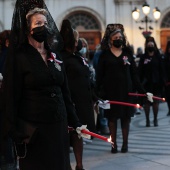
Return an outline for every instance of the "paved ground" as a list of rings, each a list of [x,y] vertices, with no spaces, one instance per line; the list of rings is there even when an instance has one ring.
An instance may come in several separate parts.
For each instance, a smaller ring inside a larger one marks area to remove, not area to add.
[[[145,118],[143,110],[141,115],[137,115],[136,117],[132,119],[130,127],[129,142],[129,153],[121,153],[120,151],[122,143],[122,138],[120,128],[120,124],[118,131],[118,146],[119,152],[116,154],[111,154],[110,150],[111,148],[110,144],[103,141],[97,139],[93,139],[93,142],[84,145],[84,154],[83,161],[85,170],[170,170],[170,117],[166,116],[168,110],[166,103],[161,103],[159,112],[158,117],[158,121],[159,127],[154,127],[152,123],[150,127],[145,127]],[[74,154],[72,152],[70,155],[71,159],[71,163],[73,170],[74,170],[75,164]],[[153,114],[151,111],[151,120],[153,120]]]

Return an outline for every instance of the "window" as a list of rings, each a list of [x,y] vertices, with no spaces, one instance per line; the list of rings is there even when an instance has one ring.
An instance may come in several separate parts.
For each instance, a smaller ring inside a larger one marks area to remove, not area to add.
[[[78,28],[82,30],[82,31],[85,30],[99,30],[100,28],[100,27],[96,20],[92,16],[87,13],[79,12],[76,13],[71,15],[66,19],[69,19],[71,23],[73,28],[76,29]]]
[[[165,17],[163,19],[161,24],[161,28],[170,28],[170,12],[168,13],[167,13]]]

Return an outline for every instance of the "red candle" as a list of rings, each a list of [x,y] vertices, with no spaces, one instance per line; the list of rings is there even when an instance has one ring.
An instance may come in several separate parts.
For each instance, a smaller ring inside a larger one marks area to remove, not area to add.
[[[165,98],[161,98],[156,96],[153,96],[153,99],[158,100],[165,101]]]
[[[86,130],[84,129],[80,131],[82,132],[81,133],[87,134],[99,139],[104,140],[104,141],[112,143],[111,138],[107,138],[103,136],[97,134]],[[69,132],[70,131],[74,130],[73,127],[68,127]]]
[[[133,96],[138,96],[145,97],[147,95],[145,94],[133,93],[128,93],[128,95]]]
[[[83,129],[82,131],[81,129],[81,133],[87,134],[99,139],[103,140],[107,142],[110,142],[109,139],[103,136],[97,134]]]
[[[134,107],[138,108],[142,108],[143,107],[138,104],[135,104],[123,102],[115,101],[109,101],[110,104],[116,104],[121,105]]]
[[[140,96],[144,97],[148,95],[144,94],[141,94],[135,93],[128,93],[128,95],[133,96]],[[158,100],[165,101],[165,98],[161,98],[156,96],[153,96],[153,99]]]

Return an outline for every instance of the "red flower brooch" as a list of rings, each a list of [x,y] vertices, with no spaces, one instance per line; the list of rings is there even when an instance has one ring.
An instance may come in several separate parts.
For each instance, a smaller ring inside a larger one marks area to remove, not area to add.
[[[145,59],[144,62],[144,64],[149,64],[147,63],[151,62],[151,59]]]
[[[61,67],[60,64],[64,62],[56,59],[56,54],[52,52],[51,51],[51,56],[48,60],[52,62],[54,62],[55,67],[60,71],[61,71]]]
[[[127,65],[125,64],[131,65],[129,61],[128,62],[128,57],[127,56],[123,56],[124,65]]]

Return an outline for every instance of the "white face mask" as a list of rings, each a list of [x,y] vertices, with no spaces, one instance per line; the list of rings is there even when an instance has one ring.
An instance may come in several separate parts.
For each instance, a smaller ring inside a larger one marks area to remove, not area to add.
[[[85,47],[83,47],[79,52],[83,55],[87,53],[87,48]]]

